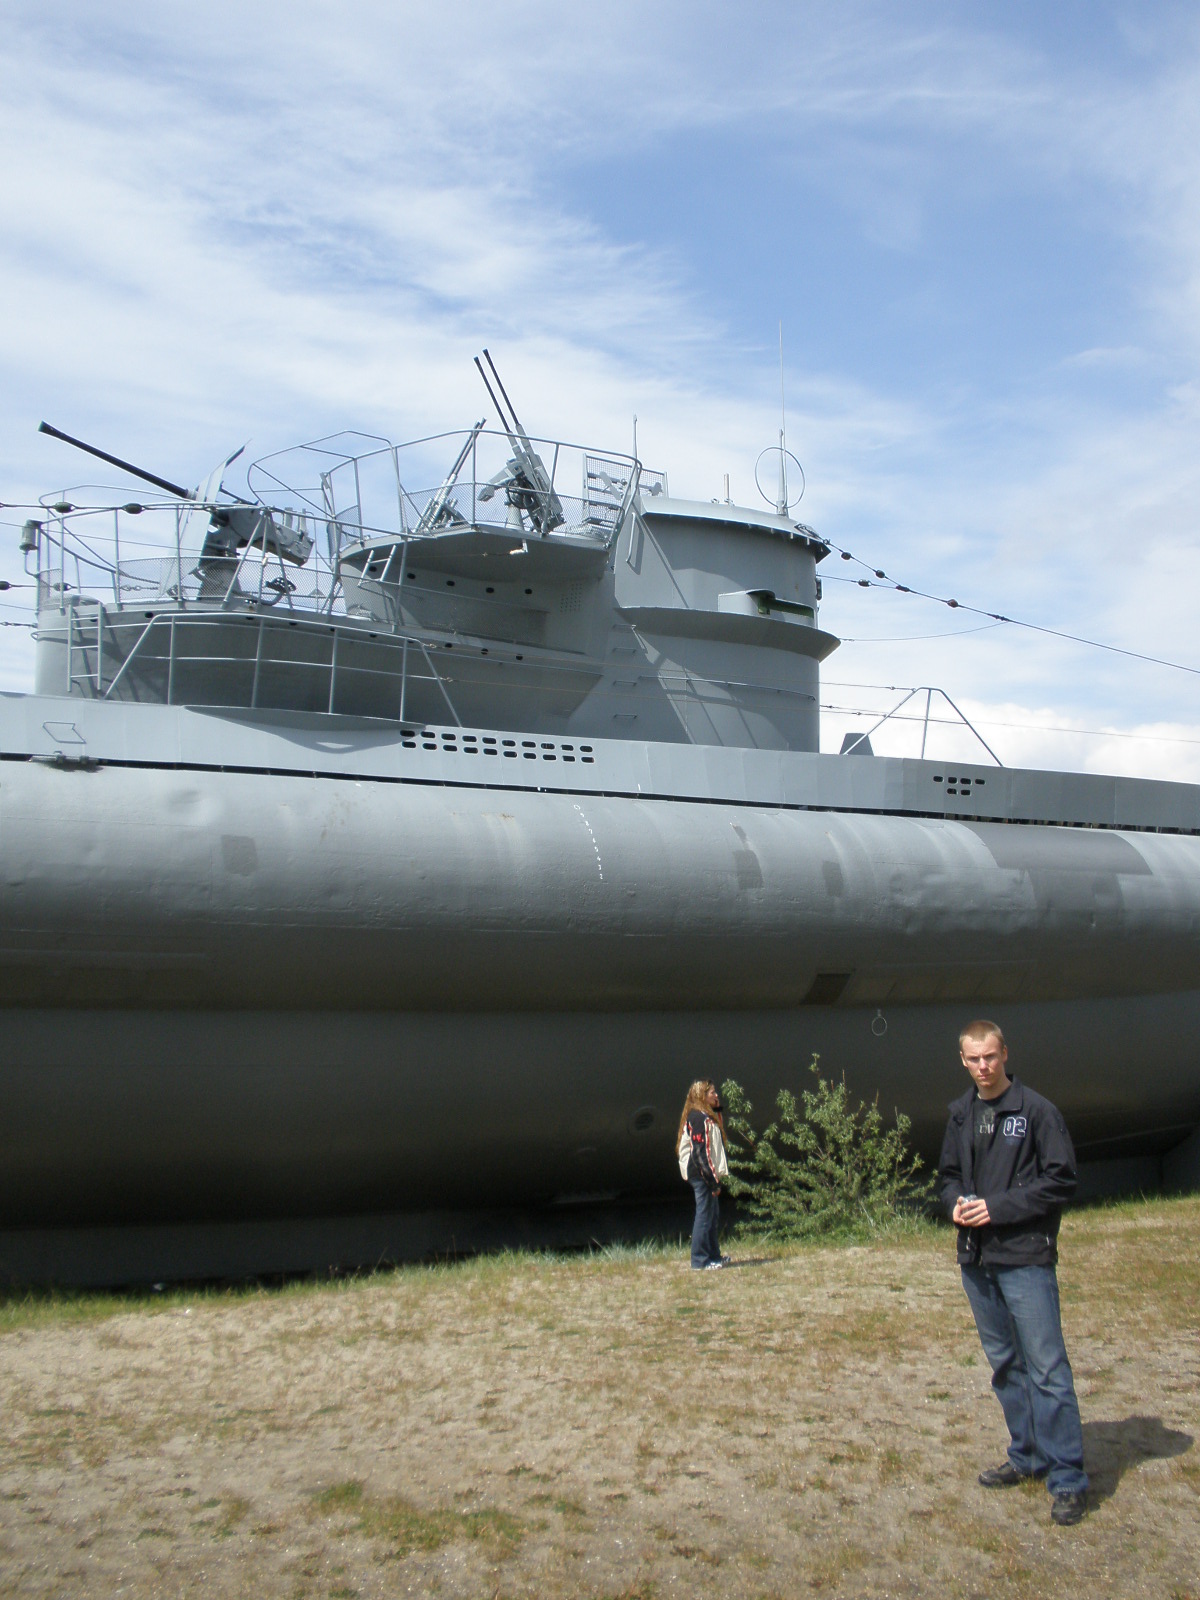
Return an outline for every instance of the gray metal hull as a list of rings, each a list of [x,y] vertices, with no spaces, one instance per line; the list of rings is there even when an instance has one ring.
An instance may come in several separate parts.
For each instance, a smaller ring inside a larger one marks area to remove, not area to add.
[[[907,1113],[922,1151],[935,1152],[948,1100],[960,1087],[956,1031],[971,1016],[998,1015],[1020,1071],[1061,1104],[1084,1157],[1147,1161],[1200,1139],[1200,788],[1189,785],[818,753],[819,666],[838,641],[817,626],[825,543],[785,512],[681,500],[635,460],[528,437],[504,411],[480,363],[503,432],[431,436],[400,448],[352,434],[320,440],[247,468],[251,500],[223,493],[220,468],[195,492],[59,433],[169,497],[49,498],[19,537],[37,592],[37,694],[0,696],[0,1277],[119,1278],[316,1266],[514,1236],[518,1212],[550,1239],[588,1238],[596,1210],[681,1195],[672,1146],[679,1104],[692,1078],[737,1076],[764,1114],[781,1086],[804,1087],[812,1054],[860,1095]]]
[[[905,1111],[926,1154],[936,1150],[948,1099],[961,1088],[955,1031],[971,1015],[997,1013],[1010,1034],[1018,1070],[1062,1105],[1084,1156],[1114,1157],[1170,1148],[1200,1117],[1200,804],[1187,787],[987,771],[989,817],[975,788],[971,816],[922,814],[918,803],[940,775],[929,764],[738,752],[596,746],[568,768],[561,742],[512,761],[469,750],[464,730],[414,739],[319,720],[269,728],[171,708],[83,706],[12,696],[0,715],[0,897],[0,1226],[5,1229],[324,1215],[562,1202],[677,1192],[671,1147],[679,1103],[690,1078],[737,1076],[764,1110],[781,1083],[801,1083],[812,1052],[859,1093]],[[1034,821],[1054,805],[1071,827]],[[175,763],[148,760],[139,740]]]
[[[936,1153],[948,1100],[962,1089],[953,1036],[965,1013],[960,1006],[900,1006],[886,1011],[887,1032],[879,1033],[875,1011],[810,1006],[802,1012],[429,1013],[10,1011],[5,1018],[4,1125],[0,1204],[7,1228],[216,1221],[450,1209],[532,1207],[679,1192],[671,1150],[682,1089],[693,1076],[737,1077],[763,1106],[781,1082],[803,1083],[810,1052],[819,1051],[826,1070],[845,1073],[856,1091],[909,1112],[925,1153]],[[1178,1143],[1196,1117],[1200,992],[1178,995],[1017,1005],[1003,1013],[1023,1075],[1065,1107],[1084,1155],[1108,1159]]]

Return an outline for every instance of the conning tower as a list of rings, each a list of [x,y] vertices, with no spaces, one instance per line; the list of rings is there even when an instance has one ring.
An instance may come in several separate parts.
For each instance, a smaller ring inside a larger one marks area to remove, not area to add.
[[[504,426],[433,437],[402,446],[358,435],[339,435],[257,463],[248,472],[252,500],[223,495],[219,473],[194,492],[107,456],[167,493],[169,498],[83,509],[64,496],[46,502],[46,519],[27,523],[23,542],[38,570],[38,693],[478,728],[566,737],[811,751],[819,749],[819,664],[838,642],[817,626],[818,564],[828,552],[813,530],[782,513],[670,498],[665,478],[633,458],[530,438],[520,426],[491,362],[483,375]],[[164,555],[126,560],[157,519]],[[97,554],[104,533],[112,540],[111,562]]]

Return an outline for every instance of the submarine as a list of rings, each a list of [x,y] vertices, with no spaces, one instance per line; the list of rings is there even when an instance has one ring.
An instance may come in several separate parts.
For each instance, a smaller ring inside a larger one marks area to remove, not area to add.
[[[582,1242],[680,1197],[673,1147],[678,1108],[691,1079],[736,1077],[761,1111],[819,1055],[823,1072],[910,1118],[916,1149],[935,1159],[949,1099],[961,1090],[957,1029],[981,1013],[1005,1026],[1017,1072],[1060,1106],[1095,1184],[1200,1181],[1200,786],[879,755],[861,738],[840,755],[819,752],[820,667],[839,642],[818,624],[825,542],[791,513],[781,440],[778,495],[762,509],[680,498],[635,456],[529,437],[486,350],[478,367],[498,422],[406,442],[341,433],[253,463],[240,496],[223,488],[233,457],[191,490],[42,424],[45,431],[120,470],[124,484],[58,491],[30,509],[19,539],[37,596],[34,691],[0,694],[0,1280],[99,1283],[347,1267],[515,1240]]]

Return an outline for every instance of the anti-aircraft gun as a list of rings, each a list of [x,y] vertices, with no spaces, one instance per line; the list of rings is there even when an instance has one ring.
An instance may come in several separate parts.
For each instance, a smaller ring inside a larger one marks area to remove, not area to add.
[[[459,475],[473,449],[486,421],[486,416],[473,426],[454,463],[442,483],[425,508],[413,532],[416,537],[469,525],[455,505],[452,497]],[[482,497],[490,498],[494,488]]]
[[[254,545],[299,567],[306,563],[313,548],[312,537],[301,527],[290,525],[289,519],[278,520],[269,509],[232,497],[230,504],[216,504],[224,471],[241,453],[241,449],[218,465],[205,482],[192,491],[63,432],[43,421],[38,430],[69,444],[209,513],[209,523],[200,553],[199,571],[206,586],[223,571],[232,575],[238,551]]]
[[[504,489],[506,502],[515,516],[525,515],[539,535],[544,537],[565,522],[563,507],[554,489],[551,477],[520,423],[486,346],[483,354],[505,404],[501,404],[478,356],[475,362],[508,437],[513,453],[505,468],[491,479],[480,491],[479,500],[487,502],[500,489]]]

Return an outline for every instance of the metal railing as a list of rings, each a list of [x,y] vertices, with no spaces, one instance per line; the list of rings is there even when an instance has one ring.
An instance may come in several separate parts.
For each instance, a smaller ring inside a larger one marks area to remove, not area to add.
[[[136,631],[129,621],[117,622],[103,603],[97,603],[95,616],[81,617],[75,604],[65,607],[65,692],[109,700],[122,698],[121,687],[137,682],[143,695],[147,679],[158,679],[158,693],[165,704],[225,704],[255,709],[280,703],[278,693],[264,697],[263,687],[269,675],[283,675],[306,685],[293,708],[332,712],[344,708],[346,694],[367,689],[369,703],[377,709],[361,713],[404,722],[413,691],[427,685],[446,708],[448,722],[461,726],[462,720],[427,642],[414,634],[370,634],[373,664],[346,659],[343,629],[332,629],[327,636],[327,656],[299,656],[287,646],[296,637],[282,631],[280,621],[265,613],[257,617],[253,651],[221,649],[222,639],[229,639],[227,619],[207,613],[155,612],[144,619],[131,645],[120,636]],[[189,669],[205,674],[207,693],[177,692]],[[214,698],[213,685],[222,681],[239,684],[240,691]]]
[[[896,705],[878,717],[867,730],[851,739],[847,736],[841,754],[851,754],[888,721],[921,721],[922,731],[919,759],[924,760],[930,723],[949,722],[953,725],[966,727],[999,768],[1003,763],[966,715],[942,689],[934,686],[920,686],[907,691]],[[931,717],[932,699],[936,695],[955,713],[952,720]],[[901,715],[903,708],[920,695],[925,695],[924,713]]]
[[[227,496],[201,501],[153,493],[131,500],[108,486],[81,486],[44,497],[40,514],[28,522],[21,541],[36,587],[39,630],[65,647],[65,692],[110,698],[146,693],[171,703],[194,692],[197,673],[212,672],[211,693],[230,693],[228,703],[255,706],[268,675],[294,678],[298,699],[332,710],[342,695],[387,704],[385,715],[403,720],[411,692],[424,683],[456,724],[461,721],[427,632],[406,624],[399,604],[389,604],[364,637],[392,647],[363,664],[361,632],[330,628],[329,660],[308,659],[295,634],[290,648],[271,628],[285,618],[346,618],[341,577],[343,552],[360,552],[355,578],[359,591],[382,580],[373,549],[388,546],[384,562],[399,591],[404,583],[408,545],[475,528],[504,530],[510,537],[554,539],[611,552],[636,503],[641,467],[634,458],[599,456],[563,443],[532,441],[523,462],[536,479],[542,467],[557,509],[554,521],[538,513],[538,485],[515,475],[508,439],[479,427],[465,433],[436,435],[403,447],[361,435],[342,435],[262,460],[247,470],[253,501]],[[213,629],[248,613],[259,621],[253,653]],[[312,544],[304,564],[283,559],[298,534]],[[437,479],[436,462],[452,459],[451,470]],[[574,474],[580,494],[562,492]]]
[[[197,518],[206,528],[212,511],[225,508],[216,502],[207,504],[72,507],[34,524],[33,544],[38,612],[63,611],[68,604],[102,603],[123,606],[164,602],[181,606],[247,604],[269,607],[281,605],[319,612],[332,610],[339,597],[336,571],[315,551],[303,568],[287,561],[267,543],[266,551],[249,544],[238,556],[202,558]],[[295,512],[277,512],[281,524],[290,531],[304,531]],[[162,552],[154,556],[129,558],[129,549],[148,547]]]
[[[527,507],[538,491],[528,487],[510,496],[503,479],[513,464],[509,436],[478,426],[473,429],[432,435],[398,446],[375,436],[347,433],[331,436],[260,459],[247,470],[250,491],[263,506],[277,504],[282,495],[326,526],[328,559],[335,563],[343,545],[452,532],[470,526],[504,526],[532,537],[538,533]],[[622,524],[637,492],[643,469],[633,456],[599,456],[582,446],[544,439],[530,441],[544,467],[548,489],[562,505],[565,520],[548,535],[611,541]],[[578,495],[563,489],[572,477],[579,485]]]
[[[342,604],[340,573],[342,551],[390,547],[397,581],[402,581],[407,542],[471,528],[501,528],[524,539],[536,536],[527,488],[509,496],[504,482],[506,438],[477,428],[467,433],[435,435],[402,447],[363,435],[339,435],[266,458],[248,468],[247,480],[265,519],[261,531],[240,553],[201,558],[214,515],[238,503],[229,499],[184,502],[152,496],[131,503],[112,490],[81,487],[45,499],[42,518],[32,521],[39,612],[64,609],[70,595],[122,605],[164,601],[182,607],[252,605],[334,613]],[[635,503],[642,469],[634,458],[599,456],[561,442],[533,441],[548,458],[547,475],[563,517],[545,537],[612,548]],[[445,476],[433,488],[410,488],[401,467],[423,472],[458,444],[457,477]],[[272,527],[312,539],[312,555],[302,567],[285,560],[270,538]],[[563,476],[578,471],[579,495],[562,492]],[[155,555],[130,554],[153,548]]]

